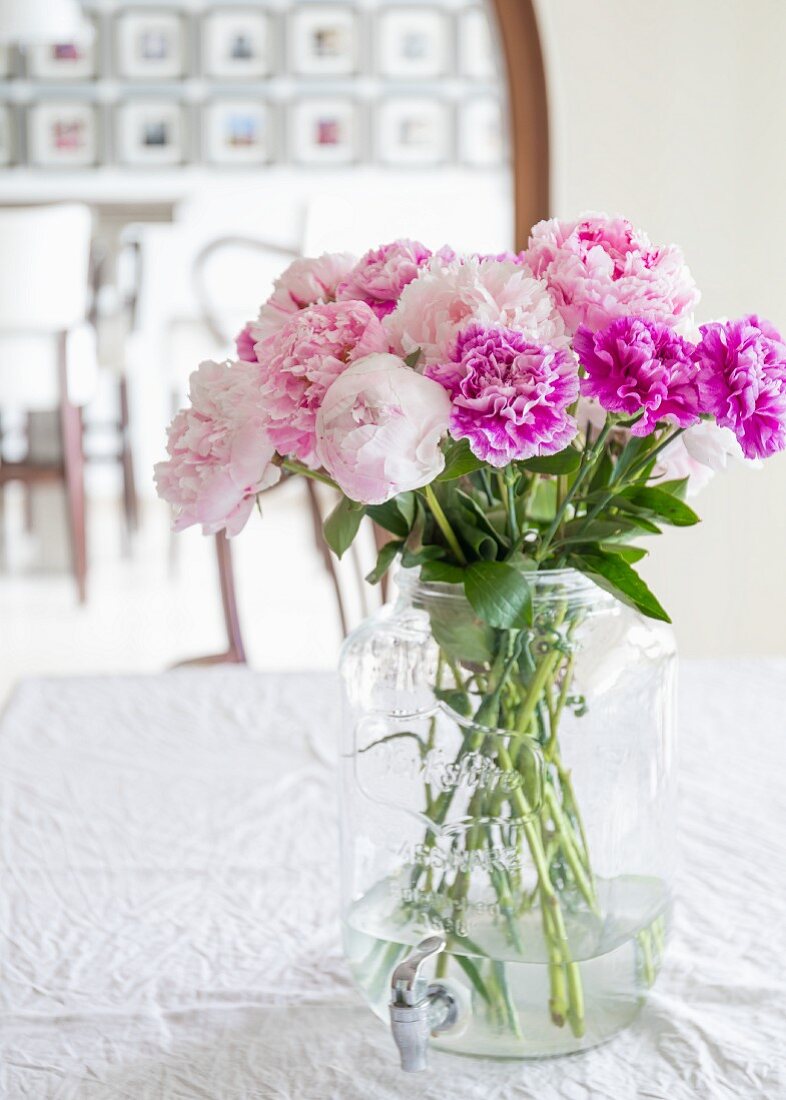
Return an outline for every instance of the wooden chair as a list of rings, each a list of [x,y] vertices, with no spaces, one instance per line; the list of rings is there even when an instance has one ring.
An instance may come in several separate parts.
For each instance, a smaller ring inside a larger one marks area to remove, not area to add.
[[[58,410],[62,448],[58,460],[36,461],[29,455],[17,461],[5,461],[0,452],[0,492],[9,481],[21,481],[27,486],[50,480],[61,482],[65,487],[74,578],[80,603],[86,600],[87,562],[81,408],[92,395],[98,375],[94,331],[87,321],[89,306],[89,263],[92,219],[88,207],[76,204],[59,205],[0,209],[0,413]]]

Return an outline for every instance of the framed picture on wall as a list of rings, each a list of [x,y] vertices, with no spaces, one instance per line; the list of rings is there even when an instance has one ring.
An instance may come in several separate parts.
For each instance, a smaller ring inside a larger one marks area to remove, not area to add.
[[[27,74],[35,79],[56,81],[87,80],[94,78],[97,74],[96,62],[98,50],[97,31],[94,24],[92,38],[81,41],[65,40],[53,43],[36,43],[27,48]]]
[[[270,107],[252,99],[221,100],[206,104],[203,113],[204,160],[217,165],[251,165],[264,163],[271,159],[271,138]]]
[[[445,75],[452,67],[450,63],[452,46],[447,14],[438,7],[424,6],[391,7],[381,10],[376,25],[376,47],[379,71],[382,76],[392,78],[431,78]]]
[[[408,96],[385,99],[378,108],[375,121],[376,149],[378,159],[386,164],[398,166],[434,166],[444,163],[449,159],[452,145],[451,120],[447,105],[431,98]]]
[[[13,118],[10,107],[6,104],[0,104],[0,166],[9,166],[13,161]]]
[[[30,107],[28,115],[28,160],[32,166],[57,168],[70,167],[89,167],[95,165],[98,159],[98,130],[96,109],[94,104],[80,101],[42,100]]]
[[[502,164],[506,158],[506,138],[502,106],[499,100],[492,96],[478,96],[467,101],[461,106],[459,116],[459,158],[463,164],[480,167],[492,167]]]
[[[358,65],[358,13],[350,7],[320,3],[296,8],[291,15],[289,24],[290,62],[293,74],[303,76],[347,76],[356,72]]]
[[[122,164],[130,166],[175,166],[183,163],[185,159],[185,125],[183,109],[180,103],[168,100],[140,100],[123,102],[117,107],[116,120],[116,146],[118,159]]]
[[[492,81],[499,75],[504,77],[503,62],[494,37],[490,12],[480,7],[471,7],[460,13],[458,27],[458,51],[460,75],[474,79]]]
[[[207,13],[202,20],[202,69],[206,76],[223,79],[254,79],[266,76],[270,71],[270,17],[260,9],[237,7],[216,9]]]
[[[115,41],[118,76],[131,79],[144,80],[177,79],[185,73],[185,34],[182,16],[178,12],[161,9],[140,9],[121,11],[115,20]]]
[[[359,125],[357,104],[353,100],[342,97],[301,100],[292,106],[290,118],[290,136],[292,157],[295,162],[306,165],[324,166],[343,165],[352,163],[358,159]]]

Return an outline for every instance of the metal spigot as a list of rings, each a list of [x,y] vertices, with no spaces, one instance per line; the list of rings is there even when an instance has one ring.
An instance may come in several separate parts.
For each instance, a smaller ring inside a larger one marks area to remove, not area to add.
[[[458,1021],[459,1011],[456,999],[447,987],[440,983],[429,983],[419,973],[424,963],[444,949],[446,941],[442,935],[434,935],[423,940],[414,951],[394,969],[391,979],[391,1001],[389,1005],[392,1035],[399,1050],[402,1070],[406,1072],[419,1072],[427,1067],[428,1042],[430,1035],[446,1031],[454,1027]]]

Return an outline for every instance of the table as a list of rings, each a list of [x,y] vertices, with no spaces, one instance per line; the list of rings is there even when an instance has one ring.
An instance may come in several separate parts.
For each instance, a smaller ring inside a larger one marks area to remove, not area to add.
[[[662,976],[636,1026],[602,1048],[569,1058],[537,1063],[488,1063],[432,1052],[430,1071],[417,1077],[400,1074],[388,1032],[355,995],[339,947],[333,767],[339,699],[337,682],[330,675],[260,675],[239,669],[188,670],[159,676],[25,681],[17,690],[0,723],[0,1096],[9,1100],[439,1100],[718,1100],[786,1097],[786,916],[784,912],[786,808],[782,794],[786,740],[786,661],[684,664],[681,695],[683,868],[675,936]]]

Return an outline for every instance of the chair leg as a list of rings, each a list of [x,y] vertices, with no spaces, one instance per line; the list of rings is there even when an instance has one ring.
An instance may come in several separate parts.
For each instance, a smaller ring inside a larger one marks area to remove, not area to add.
[[[79,602],[83,604],[86,599],[87,564],[85,514],[84,466],[82,439],[82,422],[80,410],[71,403],[68,396],[65,335],[61,339],[60,362],[60,404],[59,408],[63,456],[63,466],[74,577],[76,582]]]
[[[346,637],[349,631],[347,614],[340,583],[336,562],[322,535],[322,519],[316,487],[311,479],[306,478],[305,481],[310,508],[315,543],[324,565],[331,578],[339,614],[342,636]]]
[[[123,504],[126,529],[129,536],[136,532],[139,526],[138,505],[135,483],[134,469],[130,438],[130,423],[127,378],[122,374],[119,383],[120,426],[120,439],[123,487]]]
[[[228,647],[224,660],[234,663],[247,663],[240,624],[236,597],[233,562],[230,544],[225,532],[221,531],[215,537],[215,543],[224,619],[227,633]]]

